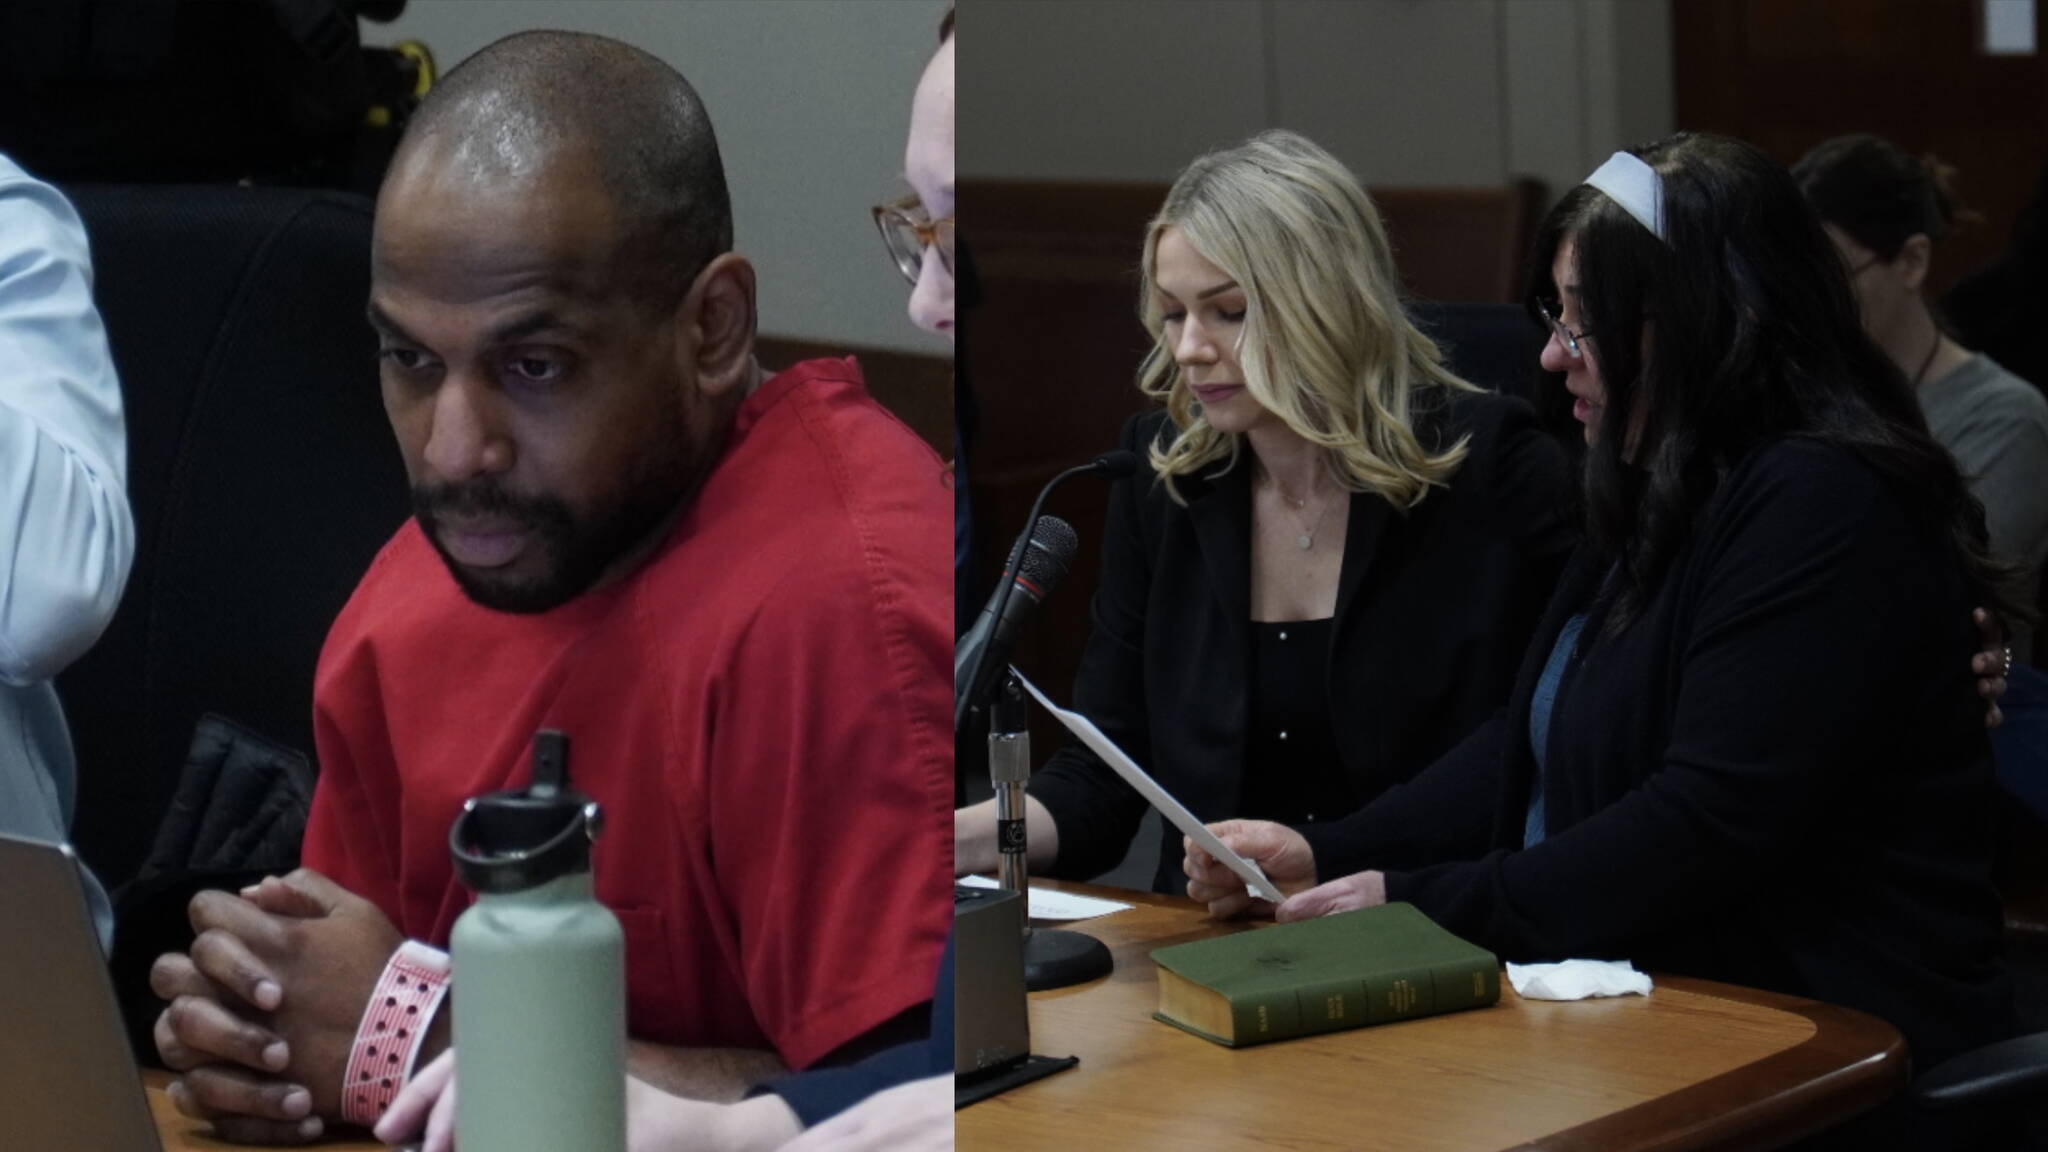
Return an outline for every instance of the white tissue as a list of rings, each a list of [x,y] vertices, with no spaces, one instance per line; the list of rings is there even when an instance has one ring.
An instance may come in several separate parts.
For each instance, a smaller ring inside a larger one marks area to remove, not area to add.
[[[1652,987],[1651,978],[1635,969],[1629,961],[1568,960],[1563,962],[1523,965],[1508,963],[1506,969],[1510,982],[1517,994],[1524,998],[1546,1000],[1571,1000],[1628,995],[1648,995]]]

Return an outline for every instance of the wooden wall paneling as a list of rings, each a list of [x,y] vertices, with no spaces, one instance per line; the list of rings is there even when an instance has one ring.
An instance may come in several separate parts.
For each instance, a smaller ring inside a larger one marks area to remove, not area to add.
[[[1039,489],[1055,473],[1114,447],[1123,422],[1145,405],[1133,382],[1150,341],[1137,319],[1139,253],[1144,227],[1163,198],[1163,185],[1077,185],[968,181],[958,195],[975,227],[970,240],[983,297],[982,306],[962,319],[963,363],[973,395],[974,421],[966,454],[977,539],[977,601],[986,597]],[[1046,508],[1073,524],[1081,543],[1072,569],[1016,646],[1013,661],[1055,699],[1066,703],[1085,636],[1106,510],[1106,486],[1083,480],[1065,487]],[[1033,710],[1034,760],[1040,763],[1063,741],[1057,724]],[[962,764],[982,762],[977,749],[961,749]]]
[[[1956,230],[1939,249],[1929,286],[1935,296],[2003,250],[2039,173],[2048,136],[2048,75],[2040,57],[1993,57],[1979,53],[1980,0],[1673,0],[1677,127],[1717,132],[1748,139],[1788,166],[1813,145],[1835,135],[1861,131],[1878,132],[1914,154],[1932,152],[1959,169],[1958,192],[1963,206],[1983,214],[1983,222]]]

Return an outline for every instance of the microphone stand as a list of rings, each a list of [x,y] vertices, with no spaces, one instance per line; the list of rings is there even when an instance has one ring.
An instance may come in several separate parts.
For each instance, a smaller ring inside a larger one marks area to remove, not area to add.
[[[1064,987],[1106,976],[1113,968],[1109,950],[1100,940],[1083,933],[1060,929],[1032,929],[1028,915],[1029,902],[1025,787],[1030,771],[1028,712],[1023,691],[1014,672],[1006,671],[992,708],[989,738],[989,762],[996,795],[1000,886],[1027,901],[1023,942],[1025,987],[1031,991]]]

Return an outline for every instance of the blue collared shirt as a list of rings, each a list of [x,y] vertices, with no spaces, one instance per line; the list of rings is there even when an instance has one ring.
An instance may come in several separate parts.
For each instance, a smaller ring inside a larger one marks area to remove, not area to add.
[[[83,225],[65,198],[0,154],[0,831],[54,840],[66,839],[75,800],[75,766],[69,736],[51,678],[95,643],[115,611],[132,562],[136,536],[125,487],[126,450],[120,391],[105,332],[93,302],[90,256]],[[87,885],[104,945],[111,940],[111,916],[103,889],[88,873]]]
[[[1547,767],[1548,743],[1552,717],[1562,680],[1587,618],[1583,613],[1570,617],[1562,628],[1544,667],[1532,697],[1530,716],[1530,738],[1535,768],[1535,776],[1525,820],[1524,848],[1533,847],[1544,839],[1547,833],[1544,792],[1544,777]]]

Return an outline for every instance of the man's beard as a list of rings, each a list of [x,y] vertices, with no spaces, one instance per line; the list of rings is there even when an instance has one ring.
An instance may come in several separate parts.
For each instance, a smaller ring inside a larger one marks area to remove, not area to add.
[[[580,519],[564,501],[547,494],[526,495],[509,492],[489,478],[444,485],[416,485],[413,490],[414,513],[423,531],[466,596],[483,607],[507,613],[536,614],[553,609],[587,592],[618,559],[642,544],[690,490],[693,470],[680,446],[680,436],[666,431],[634,457],[617,497]],[[451,516],[510,520],[528,535],[528,545],[543,561],[543,570],[536,576],[511,577],[491,569],[467,569],[456,562],[441,542],[440,518]]]

